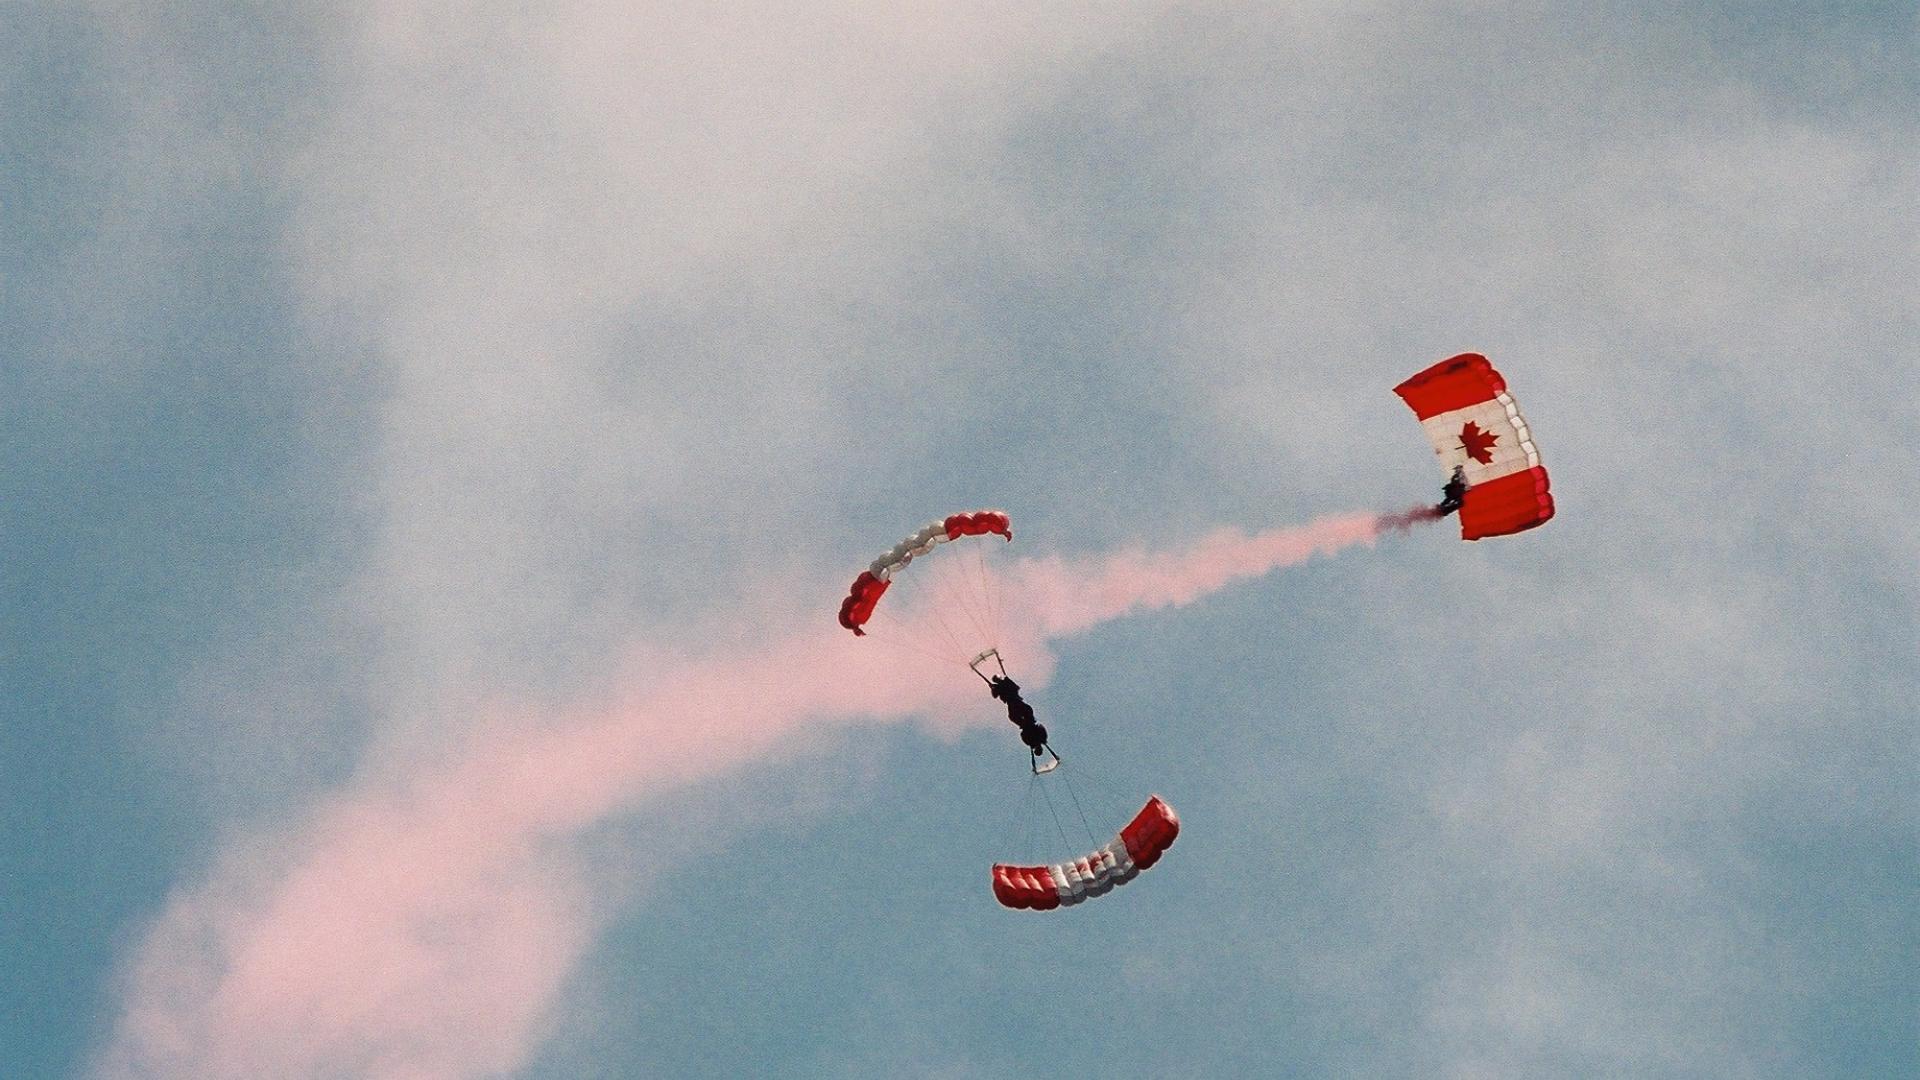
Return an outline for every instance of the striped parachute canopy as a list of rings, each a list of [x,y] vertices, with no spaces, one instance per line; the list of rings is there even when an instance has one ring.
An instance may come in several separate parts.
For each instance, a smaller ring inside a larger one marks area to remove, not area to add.
[[[1045,911],[1074,904],[1103,895],[1153,866],[1173,843],[1179,832],[1179,818],[1171,806],[1154,794],[1134,819],[1111,841],[1082,856],[1045,866],[1015,866],[997,863],[992,869],[992,886],[995,897],[1007,908]]]
[[[1529,428],[1507,390],[1504,380],[1483,355],[1468,353],[1449,358],[1411,377],[1395,388],[1420,420],[1448,477],[1459,469],[1466,485],[1459,511],[1462,539],[1472,540],[1520,532],[1541,525],[1555,515],[1548,477]]]
[[[926,525],[877,557],[854,581],[840,607],[839,624],[858,636],[866,636],[865,627],[895,576],[915,560],[930,555],[940,546],[965,537],[995,535],[1011,542],[1012,532],[1009,516],[1000,510],[980,510],[954,514]]]

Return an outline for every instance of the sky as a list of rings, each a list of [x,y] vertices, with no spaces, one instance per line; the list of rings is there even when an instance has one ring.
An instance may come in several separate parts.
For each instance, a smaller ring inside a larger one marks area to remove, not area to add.
[[[1920,1073],[1920,879],[1914,702],[1920,701],[1919,25],[1907,4],[1330,4],[643,5],[98,3],[12,4],[0,20],[0,1076],[111,1080],[1001,1076],[1070,1060],[1120,1076],[1887,1078]],[[946,512],[993,506],[1013,515],[1011,663],[1111,828],[1151,791],[1180,809],[1181,839],[1152,872],[1100,901],[1044,915],[994,905],[986,869],[1018,848],[1025,753],[970,676],[862,647],[831,620],[851,576],[901,535]],[[1393,384],[1458,351],[1485,352],[1510,380],[1551,470],[1559,515],[1536,532],[1468,544],[1445,525],[1373,536],[1364,517],[1436,498],[1442,475]]]

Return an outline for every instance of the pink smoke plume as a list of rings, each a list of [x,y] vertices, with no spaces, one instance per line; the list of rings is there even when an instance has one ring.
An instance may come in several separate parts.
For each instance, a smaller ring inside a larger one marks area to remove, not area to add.
[[[651,682],[616,707],[481,739],[453,761],[400,783],[368,781],[330,799],[277,842],[232,850],[203,885],[177,893],[143,942],[127,974],[118,1024],[96,1067],[97,1076],[217,1080],[357,1076],[402,1080],[441,1080],[502,1075],[523,1066],[544,1032],[548,1010],[609,913],[596,904],[564,840],[640,801],[778,752],[778,743],[811,725],[928,716],[951,724],[996,723],[972,681],[935,662],[864,644],[837,627],[824,600],[820,614],[751,652],[650,661]],[[1045,643],[1138,611],[1188,604],[1232,583],[1360,544],[1435,516],[1418,509],[1400,514],[1339,516],[1261,533],[1221,530],[1183,550],[1021,561],[1011,572],[1037,684],[1051,665]]]

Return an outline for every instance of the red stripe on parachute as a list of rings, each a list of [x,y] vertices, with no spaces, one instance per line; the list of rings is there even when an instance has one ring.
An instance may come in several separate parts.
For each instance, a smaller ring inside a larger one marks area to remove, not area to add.
[[[1546,470],[1541,466],[1472,486],[1466,493],[1459,512],[1463,539],[1472,540],[1515,533],[1536,527],[1552,517],[1554,508]]]
[[[1493,399],[1507,388],[1505,381],[1482,354],[1466,353],[1442,361],[1411,377],[1394,389],[1403,399],[1421,420]]]
[[[999,534],[1010,541],[1012,537],[1010,518],[1002,511],[977,511],[952,515],[945,519],[946,536],[950,539],[957,539],[963,536],[974,535]]]
[[[877,580],[871,572],[863,571],[851,586],[848,596],[842,603],[839,614],[839,624],[850,630],[857,636],[865,636],[862,625],[870,619],[876,605],[889,586],[890,582]]]

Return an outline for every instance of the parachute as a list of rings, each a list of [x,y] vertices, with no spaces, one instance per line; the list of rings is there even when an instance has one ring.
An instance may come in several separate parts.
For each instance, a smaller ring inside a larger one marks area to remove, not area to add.
[[[984,551],[1004,546],[989,539],[1012,540],[1011,520],[1003,510],[978,510],[946,516],[921,528],[872,561],[856,578],[839,606],[839,625],[858,636],[894,645],[951,663],[985,683],[989,696],[1020,731],[1031,774],[1027,810],[1033,810],[1036,789],[1045,796],[1051,784],[1062,784],[1079,813],[1087,844],[1098,844],[1078,792],[1061,759],[1048,743],[1048,732],[1011,678],[996,642],[999,617],[999,586]],[[1177,837],[1180,821],[1170,806],[1156,794],[1112,840],[1082,855],[1046,865],[1020,866],[997,862],[992,869],[992,891],[1001,904],[1016,909],[1049,910],[1101,895],[1155,864]],[[884,616],[878,605],[894,583],[911,579],[915,593],[890,604]],[[907,572],[909,566],[959,542],[975,551],[948,551],[920,570]],[[1046,803],[1064,846],[1072,846],[1049,794]],[[998,675],[982,669],[991,661]]]
[[[1013,539],[1008,514],[997,510],[980,510],[955,514],[927,525],[875,559],[854,581],[840,609],[839,623],[857,636],[866,636],[865,627],[895,575],[915,559],[931,554],[937,546],[969,536],[999,535],[1009,542]]]
[[[1181,827],[1176,812],[1159,795],[1153,795],[1135,818],[1111,841],[1082,856],[1045,866],[1015,866],[996,863],[992,869],[992,888],[997,901],[1011,909],[1046,910],[1073,905],[1104,894],[1153,866],[1173,843]]]
[[[1554,517],[1554,505],[1546,472],[1529,428],[1506,389],[1505,381],[1484,356],[1468,352],[1444,360],[1402,382],[1394,390],[1416,414],[1450,480],[1449,503],[1454,501],[1453,487],[1465,485],[1457,500],[1463,539],[1472,540],[1515,533],[1536,527]]]

